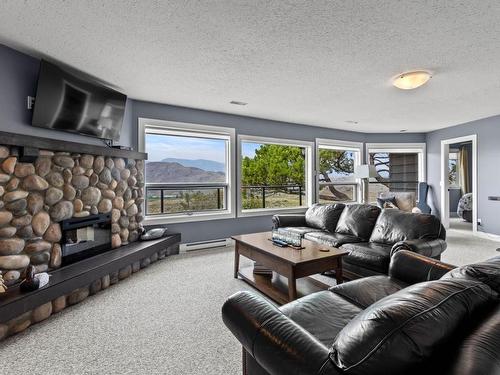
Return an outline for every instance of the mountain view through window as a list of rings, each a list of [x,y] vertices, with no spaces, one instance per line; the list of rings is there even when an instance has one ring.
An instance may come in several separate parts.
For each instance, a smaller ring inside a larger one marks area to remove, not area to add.
[[[146,152],[148,153],[148,160],[146,164],[147,210],[148,215],[223,210],[226,205],[227,173],[227,156],[228,140],[224,138],[206,138],[202,137],[167,134],[148,134],[145,137]]]

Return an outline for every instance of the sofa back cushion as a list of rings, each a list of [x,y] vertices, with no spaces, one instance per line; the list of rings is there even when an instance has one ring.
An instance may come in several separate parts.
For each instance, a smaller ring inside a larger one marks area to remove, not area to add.
[[[353,204],[351,205],[347,205],[343,211],[339,219],[335,232],[345,234],[356,236],[362,240],[367,240],[369,239],[376,221],[380,213],[380,208],[376,206],[365,204]]]
[[[488,285],[496,292],[500,294],[500,256],[496,256],[488,260],[455,268],[444,275],[441,279],[471,279],[480,281]]]
[[[333,232],[336,227],[341,214],[345,207],[345,205],[340,203],[335,204],[314,204],[306,211],[305,218],[307,226],[325,231]]]
[[[349,374],[401,374],[413,369],[431,358],[432,354],[446,347],[460,329],[461,325],[468,321],[477,312],[490,306],[495,297],[493,292],[486,284],[471,280],[436,280],[413,285],[380,300],[363,311],[346,325],[338,334],[332,346],[331,357],[337,366]]]
[[[438,238],[441,228],[440,220],[433,215],[427,214],[421,214],[405,212],[400,210],[384,209],[378,217],[376,224],[370,238],[370,242],[374,242],[386,244],[394,244],[400,241],[421,239],[425,239],[429,240]]]

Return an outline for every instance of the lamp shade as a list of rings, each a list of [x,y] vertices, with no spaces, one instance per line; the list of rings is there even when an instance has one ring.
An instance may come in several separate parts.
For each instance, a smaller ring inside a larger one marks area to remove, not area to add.
[[[354,171],[354,177],[363,179],[368,178],[377,177],[378,175],[377,171],[374,165],[364,164],[363,165],[355,166]]]

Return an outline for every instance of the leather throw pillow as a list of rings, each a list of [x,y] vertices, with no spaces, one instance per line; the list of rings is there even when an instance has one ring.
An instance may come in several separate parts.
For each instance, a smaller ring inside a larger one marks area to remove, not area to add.
[[[340,216],[344,209],[345,205],[339,203],[337,204],[314,204],[306,211],[305,218],[307,226],[314,228],[332,232],[334,231]]]
[[[379,207],[367,204],[352,204],[346,206],[339,219],[335,232],[345,234],[352,235],[362,240],[368,240],[372,232],[377,219],[381,211]]]

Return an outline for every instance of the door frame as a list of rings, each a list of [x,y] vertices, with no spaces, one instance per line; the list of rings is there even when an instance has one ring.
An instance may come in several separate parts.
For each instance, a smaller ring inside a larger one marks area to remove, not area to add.
[[[473,234],[476,234],[478,230],[478,207],[477,196],[478,198],[477,185],[477,134],[442,140],[441,141],[441,173],[440,190],[441,203],[440,201],[441,219],[442,223],[447,230],[450,225],[449,189],[448,172],[449,150],[449,145],[457,143],[468,142],[472,142],[472,187],[473,209],[472,228]]]

